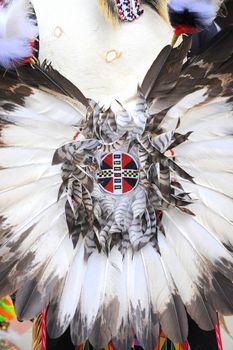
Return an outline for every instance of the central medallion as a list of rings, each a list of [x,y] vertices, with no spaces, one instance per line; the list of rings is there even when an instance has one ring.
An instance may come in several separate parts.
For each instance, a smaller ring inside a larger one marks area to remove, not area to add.
[[[97,174],[98,184],[107,192],[115,195],[119,195],[127,193],[133,190],[137,186],[139,178],[139,172],[137,163],[131,155],[127,153],[119,152],[115,152],[113,153],[109,153],[103,157],[100,166],[100,170]]]

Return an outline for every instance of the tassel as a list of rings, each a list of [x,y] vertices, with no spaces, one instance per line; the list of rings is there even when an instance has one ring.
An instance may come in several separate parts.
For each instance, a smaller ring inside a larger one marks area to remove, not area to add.
[[[41,314],[40,314],[34,319],[32,333],[32,350],[46,350],[46,311],[48,310],[46,310]]]
[[[218,319],[215,327],[215,329],[217,342],[218,346],[218,350],[223,350],[223,348],[221,336],[219,323]]]
[[[163,1],[159,0],[161,1],[158,1],[157,5],[157,9],[160,16],[164,19],[166,23],[169,23],[168,12],[167,5],[168,7],[168,2],[167,0]]]
[[[42,332],[42,313],[35,318],[33,322],[32,337],[32,350],[41,350]]]
[[[219,319],[219,323],[225,331],[229,336],[230,337],[233,339],[232,333],[230,331],[226,323],[225,319],[223,315],[220,314],[218,315]]]

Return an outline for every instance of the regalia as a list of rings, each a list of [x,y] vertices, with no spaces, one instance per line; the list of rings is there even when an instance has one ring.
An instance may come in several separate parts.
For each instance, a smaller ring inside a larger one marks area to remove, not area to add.
[[[183,0],[160,1],[84,0],[68,0],[70,18],[66,17],[66,4],[51,0],[46,5],[46,12],[40,1],[14,0],[1,4],[0,47],[7,48],[1,52],[0,107],[0,262],[0,296],[14,294],[16,314],[20,320],[33,319],[48,338],[59,338],[69,329],[72,344],[79,348],[87,341],[98,350],[108,345],[120,350],[129,350],[136,340],[145,350],[163,349],[163,341],[177,348],[189,349],[188,337],[191,321],[204,331],[217,330],[216,349],[221,350],[218,315],[231,315],[233,311],[233,224],[233,188],[232,184],[233,126],[233,70],[232,25],[221,31],[201,49],[192,55],[192,35],[210,26],[223,2],[202,0],[193,3]]]

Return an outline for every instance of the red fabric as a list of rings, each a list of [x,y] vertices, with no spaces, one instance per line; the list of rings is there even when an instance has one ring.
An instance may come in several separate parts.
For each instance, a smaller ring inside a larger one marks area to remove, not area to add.
[[[105,189],[109,192],[113,193],[114,189],[113,191],[113,179],[112,177],[105,187]]]
[[[170,152],[173,158],[175,155],[175,150],[173,149],[171,149]]]
[[[180,35],[186,33],[194,33],[198,31],[197,28],[191,26],[185,25],[178,25],[180,26],[176,26],[174,29],[174,32],[176,35]]]
[[[128,183],[126,179],[123,178],[122,180],[123,188],[123,193],[125,193],[131,191],[133,187]]]
[[[182,346],[183,350],[189,350],[189,346],[188,342],[186,342],[182,344]]]
[[[79,135],[81,133],[78,131],[74,134],[73,139],[73,141],[75,141]]]
[[[221,336],[219,322],[217,321],[215,329],[216,333],[216,337],[218,346],[218,350],[223,350],[223,348]]]
[[[132,163],[132,159],[128,154],[124,153],[122,155],[122,167],[124,170],[131,161]]]
[[[104,157],[103,161],[104,159],[104,163],[106,163],[109,167],[109,169],[113,168],[113,154],[111,153],[109,154],[105,157]]]

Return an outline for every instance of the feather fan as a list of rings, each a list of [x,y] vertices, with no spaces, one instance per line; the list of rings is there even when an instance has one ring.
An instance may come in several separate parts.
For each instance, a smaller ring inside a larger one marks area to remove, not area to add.
[[[217,312],[227,315],[233,313],[233,263],[232,166],[233,94],[232,87],[233,73],[232,44],[233,26],[219,34],[206,51],[183,66],[184,59],[190,47],[190,40],[186,38],[179,48],[166,47],[156,59],[133,99],[134,108],[129,110],[118,102],[119,111],[113,111],[84,96],[82,92],[49,66],[21,67],[18,73],[8,72],[0,79],[1,116],[0,129],[0,261],[1,295],[16,292],[16,308],[20,319],[34,318],[48,304],[47,327],[51,337],[59,337],[70,325],[72,341],[76,346],[88,339],[99,349],[111,340],[122,350],[129,348],[135,335],[146,349],[153,349],[157,341],[161,324],[165,334],[175,341],[182,342],[187,339],[188,331],[187,312],[202,329],[209,330],[214,328]]]

